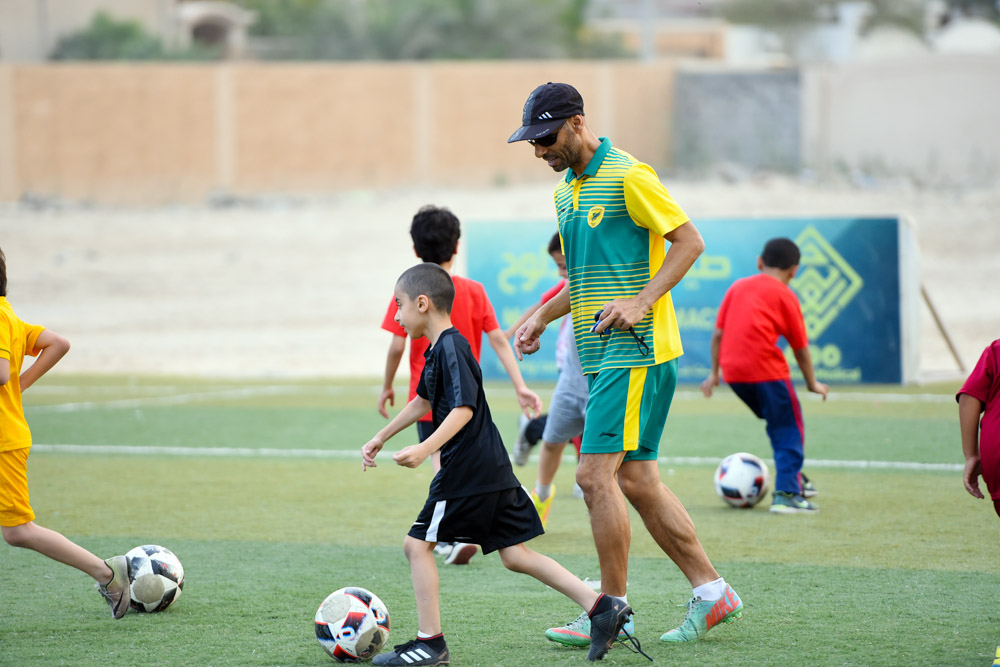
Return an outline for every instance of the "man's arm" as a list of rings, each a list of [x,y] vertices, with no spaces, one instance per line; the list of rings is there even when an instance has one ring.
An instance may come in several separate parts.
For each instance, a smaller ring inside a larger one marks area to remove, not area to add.
[[[10,365],[9,360],[4,358],[5,359],[0,359],[0,386],[6,385],[10,378]]]
[[[70,349],[70,343],[66,338],[45,328],[39,335],[35,343],[35,349],[39,350],[38,356],[34,363],[20,374],[20,387],[22,393],[26,390],[39,378],[54,366]]]
[[[531,354],[538,351],[540,344],[540,337],[548,323],[570,313],[571,305],[568,281],[559,292],[551,299],[539,307],[517,331],[514,336],[513,348],[518,360],[523,360],[523,354]]]
[[[692,222],[688,221],[667,233],[664,237],[670,244],[662,265],[653,277],[634,298],[616,299],[606,304],[600,318],[600,322],[595,331],[600,333],[611,327],[626,330],[642,320],[656,301],[660,299],[681,280],[703,251],[705,246],[704,241],[699,232]]]

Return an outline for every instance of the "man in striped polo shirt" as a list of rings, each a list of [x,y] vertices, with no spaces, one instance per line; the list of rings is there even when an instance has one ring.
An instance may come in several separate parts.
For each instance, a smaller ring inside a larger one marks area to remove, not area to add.
[[[513,345],[518,356],[537,351],[545,325],[570,311],[582,366],[589,383],[589,398],[577,479],[585,494],[601,568],[602,599],[591,613],[547,634],[551,640],[562,634],[567,645],[588,635],[590,644],[611,645],[632,612],[625,601],[630,530],[626,499],[637,509],[651,535],[691,582],[693,594],[684,623],[660,637],[665,642],[695,641],[716,624],[741,617],[743,604],[706,556],[686,509],[660,479],[657,461],[659,444],[675,388],[681,343],[670,293],[704,249],[702,237],[650,167],[593,133],[586,122],[581,95],[569,84],[548,82],[536,88],[525,102],[522,125],[507,142],[528,141],[537,156],[556,172],[567,172],[555,189],[554,201],[569,278],[568,286],[536,311],[516,332]]]

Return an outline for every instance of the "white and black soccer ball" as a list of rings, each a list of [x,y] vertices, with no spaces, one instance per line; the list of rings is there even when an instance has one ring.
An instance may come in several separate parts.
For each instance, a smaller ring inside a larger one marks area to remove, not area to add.
[[[157,545],[141,545],[125,553],[130,565],[131,593],[131,608],[140,613],[152,613],[164,611],[180,597],[184,583],[184,569],[176,555],[164,547]]]
[[[741,452],[727,456],[719,465],[714,476],[716,492],[725,502],[734,507],[749,508],[757,504],[766,494],[769,487],[769,470],[764,461],[752,454]]]
[[[333,592],[323,600],[316,613],[314,622],[316,637],[325,652],[337,662],[357,662],[370,659],[380,652],[387,640],[390,630],[389,614],[383,602],[373,592],[357,587],[346,587]]]

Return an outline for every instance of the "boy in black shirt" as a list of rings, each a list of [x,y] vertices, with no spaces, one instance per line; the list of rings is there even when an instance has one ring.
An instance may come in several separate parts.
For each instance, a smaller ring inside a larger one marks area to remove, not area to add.
[[[589,612],[593,629],[589,660],[601,659],[616,638],[620,619],[631,615],[631,609],[619,599],[597,593],[549,557],[530,550],[524,542],[544,532],[533,503],[516,478],[485,399],[480,368],[472,354],[468,343],[451,325],[450,312],[455,290],[448,272],[436,265],[426,262],[404,272],[395,285],[396,320],[412,339],[426,336],[430,343],[416,397],[385,427],[362,447],[363,469],[376,466],[374,459],[387,441],[431,410],[435,431],[421,443],[402,448],[392,456],[397,464],[415,469],[435,451],[441,451],[441,468],[431,482],[428,499],[404,541],[404,551],[410,564],[417,605],[419,630],[417,638],[375,657],[374,665],[448,665],[450,657],[441,629],[438,574],[432,548],[439,540],[479,544],[485,554],[498,550],[503,565],[512,571],[526,573],[560,592]]]

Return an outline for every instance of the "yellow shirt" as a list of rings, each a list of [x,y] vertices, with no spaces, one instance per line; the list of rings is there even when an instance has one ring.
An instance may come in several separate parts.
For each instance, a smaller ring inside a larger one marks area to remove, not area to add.
[[[5,297],[0,296],[0,359],[8,359],[10,366],[10,380],[0,388],[0,452],[31,446],[31,436],[23,411],[19,378],[25,354],[36,356],[39,352],[35,347],[36,342],[44,327],[27,324],[19,319]]]

